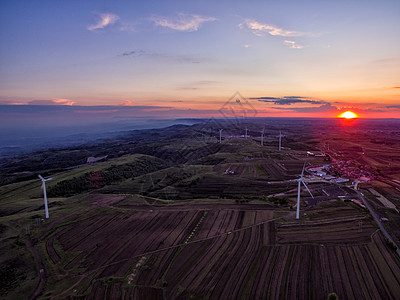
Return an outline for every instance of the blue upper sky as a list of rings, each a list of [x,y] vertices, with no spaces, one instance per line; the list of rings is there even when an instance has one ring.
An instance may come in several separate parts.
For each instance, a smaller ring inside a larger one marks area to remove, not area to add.
[[[0,9],[0,104],[34,104],[139,106],[174,111],[194,110],[207,115],[211,109],[217,110],[236,90],[249,99],[263,116],[280,115],[292,116],[318,113],[322,116],[331,116],[348,106],[367,116],[395,116],[399,113],[400,59],[400,1],[158,1],[31,1],[1,1]]]

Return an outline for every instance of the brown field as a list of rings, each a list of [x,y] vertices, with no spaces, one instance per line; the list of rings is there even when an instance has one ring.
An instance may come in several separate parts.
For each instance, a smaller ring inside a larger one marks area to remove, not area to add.
[[[329,292],[336,292],[340,299],[396,299],[400,293],[400,260],[387,246],[382,236],[364,212],[357,208],[343,203],[307,211],[308,217],[301,221],[292,220],[293,212],[279,212],[286,217],[274,217],[274,211],[266,205],[201,205],[166,205],[151,209],[145,204],[127,205],[126,199],[115,197],[110,201],[104,196],[91,196],[90,200],[94,205],[94,209],[71,220],[54,224],[52,234],[44,238],[47,255],[48,285],[43,294],[52,299],[186,299],[193,298],[204,299],[326,299]],[[336,214],[335,218],[329,218],[329,211]],[[362,232],[358,222],[363,222]]]

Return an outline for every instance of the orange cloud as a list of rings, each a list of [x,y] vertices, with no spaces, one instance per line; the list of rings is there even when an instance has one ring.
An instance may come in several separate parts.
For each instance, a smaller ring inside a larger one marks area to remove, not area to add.
[[[52,100],[55,103],[61,105],[70,105],[70,106],[75,104],[77,103],[68,99],[60,98],[56,98]]]
[[[131,100],[127,100],[121,104],[119,105],[122,106],[132,106],[133,104]]]

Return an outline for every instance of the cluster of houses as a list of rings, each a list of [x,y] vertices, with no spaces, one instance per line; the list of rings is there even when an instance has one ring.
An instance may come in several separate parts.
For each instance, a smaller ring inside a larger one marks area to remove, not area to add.
[[[354,179],[359,182],[369,182],[372,176],[368,171],[358,168],[350,166],[350,162],[341,162],[337,161],[333,164],[328,164],[321,166],[308,168],[308,171],[313,175],[328,181],[339,183],[347,182],[351,179]],[[330,174],[340,174],[339,178]]]
[[[348,178],[336,177],[329,174],[327,173],[330,171],[331,165],[327,164],[319,167],[313,167],[308,169],[308,171],[312,174],[321,178],[325,180],[334,182],[339,183],[348,182],[349,180]]]
[[[336,173],[340,174],[345,177],[348,178],[358,179],[360,181],[367,182],[371,180],[372,176],[372,174],[368,171],[363,168],[351,166],[352,162],[350,161],[346,161],[344,162],[340,161],[336,161],[335,164],[331,164],[331,170]]]

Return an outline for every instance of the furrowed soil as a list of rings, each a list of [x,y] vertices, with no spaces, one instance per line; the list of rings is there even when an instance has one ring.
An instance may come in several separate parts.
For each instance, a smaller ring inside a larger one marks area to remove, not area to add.
[[[349,204],[335,205],[320,207],[308,211],[308,217],[300,221],[295,221],[290,210],[279,213],[280,217],[275,217],[274,208],[260,204],[227,204],[159,205],[152,207],[134,200],[129,206],[129,198],[91,194],[86,197],[93,207],[90,212],[82,213],[53,225],[51,234],[43,234],[42,240],[48,253],[48,259],[45,264],[50,285],[46,289],[46,297],[53,299],[101,299],[105,298],[136,299],[187,299],[193,297],[201,299],[279,299],[325,299],[329,293],[334,292],[342,299],[396,299],[400,292],[400,261],[394,251],[390,249],[370,218],[361,209]],[[330,212],[341,211],[343,215],[332,218]],[[67,285],[66,278],[76,278]]]

